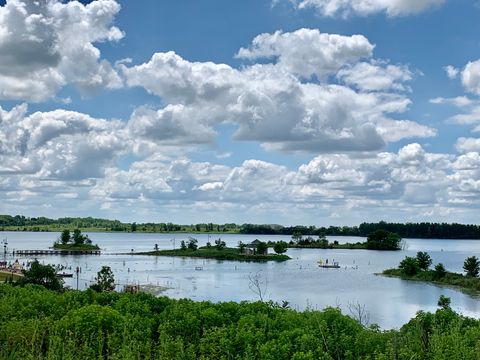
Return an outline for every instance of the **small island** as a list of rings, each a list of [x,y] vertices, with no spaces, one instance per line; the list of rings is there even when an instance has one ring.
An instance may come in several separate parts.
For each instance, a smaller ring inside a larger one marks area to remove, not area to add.
[[[86,252],[90,251],[95,252],[99,251],[100,249],[98,245],[92,243],[91,239],[86,235],[82,234],[79,229],[75,229],[71,235],[70,230],[63,230],[60,237],[53,245],[53,250],[58,250]]]
[[[134,253],[134,255],[170,256],[199,258],[236,261],[251,261],[255,262],[276,261],[285,261],[291,258],[283,253],[287,250],[286,242],[276,247],[275,254],[268,254],[268,243],[256,240],[250,244],[244,244],[240,241],[237,248],[226,247],[226,243],[220,239],[215,240],[214,246],[209,241],[205,247],[198,247],[198,243],[197,239],[190,237],[187,242],[182,241],[180,249],[164,250],[159,250],[156,244],[154,251]]]
[[[325,235],[321,235],[316,239],[310,236],[305,237],[300,233],[295,233],[292,235],[292,239],[287,245],[288,248],[315,249],[339,249],[362,250],[388,250],[393,251],[400,250],[402,246],[401,238],[398,234],[383,230],[378,230],[369,234],[365,242],[347,243],[341,244],[337,241],[330,242],[326,239]],[[275,246],[276,242],[269,242],[268,246]]]
[[[406,280],[427,282],[439,285],[455,287],[468,293],[476,295],[480,295],[480,260],[474,256],[468,257],[464,262],[463,267],[465,274],[456,273],[447,271],[442,263],[438,263],[433,269],[429,269],[432,264],[432,260],[429,254],[425,252],[418,252],[416,257],[406,257],[402,260],[397,268],[384,270],[380,275],[391,277],[397,277]]]

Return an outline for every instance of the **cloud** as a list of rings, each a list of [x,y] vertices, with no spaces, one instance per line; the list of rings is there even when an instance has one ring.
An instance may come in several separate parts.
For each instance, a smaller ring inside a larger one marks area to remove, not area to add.
[[[378,133],[388,142],[395,142],[399,141],[403,139],[416,138],[424,138],[433,137],[437,136],[437,130],[433,128],[423,125],[417,123],[409,120],[401,120],[379,119],[376,123]]]
[[[430,100],[430,103],[435,104],[447,104],[455,106],[460,108],[467,107],[475,103],[474,101],[469,98],[465,96],[457,96],[459,97],[452,98],[448,98],[438,97]]]
[[[207,143],[214,138],[216,126],[223,123],[233,124],[237,129],[233,137],[238,140],[259,142],[267,149],[286,151],[326,152],[345,151],[377,151],[383,148],[386,142],[417,136],[425,137],[435,135],[435,130],[411,121],[397,121],[391,118],[391,114],[405,112],[411,102],[402,91],[409,89],[404,83],[411,80],[411,73],[406,67],[391,65],[384,61],[372,59],[370,63],[358,63],[362,58],[371,57],[373,47],[365,37],[357,35],[349,36],[322,34],[317,30],[301,29],[291,33],[262,34],[254,39],[252,45],[239,51],[238,57],[261,61],[236,69],[228,65],[209,62],[191,62],[172,52],[154,54],[148,62],[138,65],[119,64],[129,87],[140,86],[150,93],[159,97],[166,106],[159,110],[141,110],[142,116],[135,115],[131,130],[152,140],[163,142]],[[377,75],[373,81],[354,75],[355,66],[366,67]],[[345,81],[343,85],[330,81],[337,74]],[[406,125],[414,129],[409,132]]]
[[[473,172],[480,160],[477,154],[469,153],[458,156],[443,154],[429,153],[416,142],[405,146],[395,153],[384,152],[368,157],[358,157],[346,154],[322,154],[293,171],[283,166],[258,160],[247,160],[235,167],[193,162],[187,159],[169,160],[153,156],[132,164],[128,170],[109,169],[104,179],[100,179],[90,192],[92,196],[112,202],[118,202],[141,198],[158,203],[173,201],[188,203],[204,202],[236,206],[254,206],[261,203],[267,208],[276,204],[317,208],[321,205],[333,208],[353,207],[362,209],[387,207],[407,208],[411,205],[445,206],[448,202],[469,199],[472,190],[464,185],[480,179],[480,174]]]
[[[456,68],[450,65],[449,65],[445,67],[444,68],[444,69],[449,79],[453,79],[457,78],[458,75],[460,71]]]
[[[238,58],[251,60],[266,59],[275,59],[277,66],[288,72],[308,78],[314,75],[321,78],[335,73],[345,65],[354,63],[361,59],[371,57],[374,47],[363,35],[344,36],[335,34],[322,33],[316,29],[304,29],[288,33],[280,31],[270,34],[266,33],[259,35],[253,39],[252,44],[249,48],[241,48],[237,54]]]
[[[115,15],[120,9],[120,5],[113,0],[100,0],[84,5],[76,1],[64,3],[57,0],[47,1],[8,0],[0,9],[0,99],[40,102],[53,97],[64,85],[73,84],[87,92],[103,86],[111,89],[122,87],[122,81],[108,61],[101,59],[100,50],[92,44],[99,42],[120,40],[123,36],[122,32],[111,24]]]
[[[480,139],[478,138],[466,138],[462,137],[457,140],[456,146],[455,144],[456,148],[459,152],[467,153],[470,152],[480,152]]]
[[[156,143],[162,143],[166,145],[187,144],[196,144],[209,143],[214,140],[216,133],[213,129],[197,121],[195,114],[191,113],[191,109],[185,108],[186,106],[180,105],[168,105],[163,109],[156,111],[146,107],[137,108],[133,113],[129,121],[128,127],[133,137],[139,138],[143,140],[149,140]]]
[[[441,105],[449,105],[454,106],[460,110],[461,112],[451,116],[447,120],[447,122],[456,124],[467,125],[477,125],[473,128],[473,132],[480,132],[480,99],[476,98],[471,98],[464,96],[459,96],[454,98],[444,98],[440,97],[436,98],[430,100],[431,103]]]
[[[476,60],[478,61],[470,62],[466,65],[461,74],[461,80],[463,85],[467,91],[475,94],[480,95],[480,60]]]
[[[375,61],[371,63],[361,62],[349,67],[343,68],[338,72],[337,77],[343,82],[350,86],[353,86],[361,90],[370,91],[388,91],[392,90],[403,91],[409,90],[409,88],[405,86],[405,83],[412,80],[412,74],[409,69],[405,66],[392,65],[381,61]]]
[[[27,116],[27,107],[24,103],[8,112],[0,108],[0,158],[3,164],[0,171],[5,174],[33,174],[39,178],[72,180],[101,177],[105,166],[114,161],[121,152],[125,145],[122,129],[123,125],[119,122],[92,118],[87,115],[71,111],[57,110],[50,112],[37,112]]]
[[[20,120],[19,125],[11,131],[20,135],[16,138],[6,137],[1,133],[1,162],[0,193],[3,200],[3,209],[29,203],[30,208],[39,209],[47,204],[55,208],[59,201],[67,202],[76,208],[75,212],[104,208],[109,214],[140,203],[145,213],[164,211],[182,214],[187,218],[200,220],[210,211],[224,219],[246,211],[266,218],[279,217],[289,222],[286,213],[301,214],[312,221],[320,214],[340,213],[358,220],[375,219],[375,214],[389,214],[394,221],[398,216],[432,218],[453,209],[463,212],[478,208],[480,183],[478,140],[459,139],[457,146],[462,153],[458,155],[430,153],[417,143],[408,144],[396,152],[382,152],[375,154],[321,154],[296,169],[291,169],[274,163],[251,159],[233,167],[206,162],[196,162],[184,157],[169,157],[157,152],[139,158],[128,164],[118,166],[118,153],[131,154],[138,139],[130,133],[126,124],[90,118],[83,114],[65,112],[24,114],[25,108],[16,108],[8,112],[2,111],[2,129],[11,128],[8,118]],[[22,167],[26,158],[30,159],[31,168]],[[17,165],[16,172],[6,168]],[[80,165],[87,173],[78,170]]]
[[[445,1],[443,0],[346,0],[290,0],[296,8],[300,9],[313,8],[322,16],[341,16],[345,17],[354,14],[362,16],[366,16],[383,12],[392,17],[399,16],[414,15],[442,5]]]
[[[92,196],[113,201],[122,201],[126,199],[135,199],[144,198],[152,200],[174,200],[191,202],[196,200],[195,193],[202,194],[209,190],[219,189],[222,185],[217,183],[217,179],[224,179],[228,173],[228,167],[207,163],[196,163],[184,158],[172,160],[167,160],[156,155],[152,155],[146,159],[134,162],[127,171],[112,167],[106,170],[106,176],[97,182],[90,192]]]

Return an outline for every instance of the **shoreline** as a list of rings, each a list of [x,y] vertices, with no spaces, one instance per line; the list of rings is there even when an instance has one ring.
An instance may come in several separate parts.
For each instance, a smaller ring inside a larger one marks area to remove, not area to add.
[[[403,274],[400,269],[387,269],[380,273],[375,273],[376,276],[382,276],[392,278],[398,278],[402,280],[409,281],[420,282],[437,286],[450,288],[454,290],[460,291],[476,298],[480,298],[480,278],[470,278],[458,273],[448,272],[446,274],[442,279],[434,279],[433,270],[424,271],[416,275],[410,276]]]

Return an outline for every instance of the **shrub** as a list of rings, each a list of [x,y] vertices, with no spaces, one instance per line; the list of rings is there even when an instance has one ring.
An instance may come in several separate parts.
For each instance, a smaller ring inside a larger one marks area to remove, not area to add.
[[[404,260],[402,260],[399,266],[399,267],[405,275],[409,276],[413,276],[419,273],[420,269],[420,267],[416,258],[406,256]]]
[[[447,272],[443,264],[442,263],[438,263],[435,267],[434,272],[434,276],[436,279],[440,279],[444,277],[447,273]]]

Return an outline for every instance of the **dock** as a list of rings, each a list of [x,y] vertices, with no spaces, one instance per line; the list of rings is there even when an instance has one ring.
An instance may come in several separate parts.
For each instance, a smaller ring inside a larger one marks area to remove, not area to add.
[[[29,256],[50,255],[100,255],[102,250],[70,250],[50,249],[48,250],[16,250],[14,255],[21,256]]]

